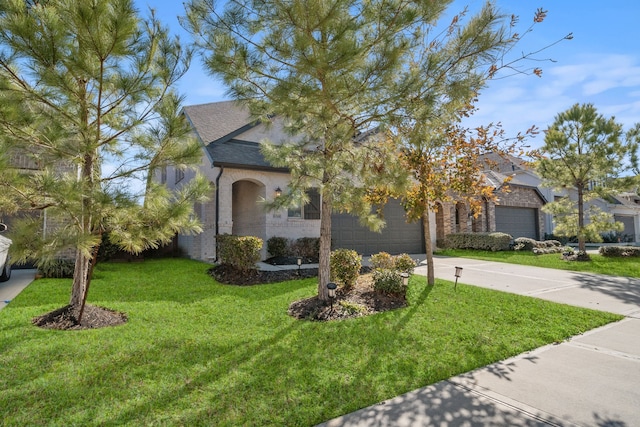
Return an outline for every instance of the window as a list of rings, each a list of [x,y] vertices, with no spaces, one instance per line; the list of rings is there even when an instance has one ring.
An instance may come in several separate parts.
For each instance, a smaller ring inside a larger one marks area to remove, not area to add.
[[[180,169],[176,168],[175,171],[175,182],[176,184],[180,182],[183,178],[184,180],[184,171]]]
[[[309,199],[307,203],[303,207],[299,206],[293,206],[288,209],[288,218],[299,218],[307,220],[315,220],[320,219],[320,194],[317,188],[311,188],[307,190],[307,195]]]
[[[165,184],[167,181],[167,167],[165,166],[164,165],[161,169],[161,184]]]

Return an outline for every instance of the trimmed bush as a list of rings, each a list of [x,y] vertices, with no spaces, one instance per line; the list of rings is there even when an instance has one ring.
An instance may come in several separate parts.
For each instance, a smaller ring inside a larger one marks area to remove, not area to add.
[[[291,255],[290,245],[290,241],[286,238],[282,237],[274,236],[267,240],[267,252],[273,257],[285,257]]]
[[[256,264],[260,259],[260,251],[263,245],[262,239],[254,236],[238,236],[225,234],[218,236],[218,246],[219,256],[222,264],[230,265],[242,271],[248,271],[256,268]]]
[[[292,254],[301,257],[315,260],[319,259],[320,245],[320,239],[313,237],[303,237],[297,239],[291,246],[291,250]]]
[[[404,253],[394,257],[394,268],[398,271],[407,273],[412,274],[414,269],[417,265],[416,261],[411,258],[408,254]]]
[[[562,247],[560,242],[556,240],[537,241],[533,239],[521,237],[514,240],[514,244],[513,249],[517,251],[531,251],[535,254],[547,254],[560,253],[566,249]]]
[[[388,269],[376,269],[373,273],[374,290],[382,293],[406,296],[406,292],[407,290],[403,283],[403,281],[399,271]]]
[[[39,274],[44,278],[73,278],[75,266],[75,260],[65,259],[56,259],[46,262],[40,263],[39,262],[37,266]]]
[[[514,240],[514,244],[513,249],[516,251],[531,251],[535,248],[538,247],[537,243],[534,239],[523,237],[519,237]]]
[[[480,250],[503,251],[509,250],[512,239],[512,236],[508,234],[499,232],[493,232],[491,233],[454,233],[446,236],[446,247],[453,249],[473,249]]]
[[[395,260],[393,256],[386,252],[380,252],[375,254],[370,257],[370,261],[372,268],[377,269],[391,269],[395,268]]]
[[[362,257],[354,250],[346,249],[338,249],[331,252],[330,258],[331,280],[340,283],[346,288],[351,288],[355,283],[360,273]]]
[[[599,248],[599,254],[605,257],[640,257],[640,247],[624,246],[603,246]]]

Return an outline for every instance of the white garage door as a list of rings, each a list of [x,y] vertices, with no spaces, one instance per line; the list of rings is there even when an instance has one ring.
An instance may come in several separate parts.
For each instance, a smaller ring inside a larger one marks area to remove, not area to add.
[[[526,237],[534,239],[539,239],[537,222],[538,214],[537,209],[533,208],[522,208],[514,207],[496,206],[496,231],[503,232],[511,235],[514,239],[520,237]]]
[[[373,232],[359,224],[357,217],[347,214],[332,214],[332,249],[343,248],[356,250],[360,255],[369,255],[383,251],[393,254],[407,253],[412,254],[424,253],[424,241],[421,223],[407,223],[404,210],[397,200],[391,200],[384,209],[384,215],[387,225],[380,233]]]

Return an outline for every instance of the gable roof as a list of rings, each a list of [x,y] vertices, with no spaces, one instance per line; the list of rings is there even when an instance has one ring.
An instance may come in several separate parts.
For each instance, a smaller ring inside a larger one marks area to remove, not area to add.
[[[214,166],[224,166],[244,169],[280,171],[285,172],[289,169],[273,167],[264,157],[260,151],[260,143],[244,141],[235,138],[248,130],[259,125],[258,121],[252,120],[248,109],[236,101],[224,101],[183,107],[183,111],[203,145]]]
[[[185,106],[183,110],[187,118],[190,122],[196,133],[204,145],[217,141],[227,136],[256,125],[255,121],[252,121],[248,109],[235,101],[225,101],[189,106]]]
[[[496,191],[505,185],[505,180],[507,180],[508,176],[504,174],[491,170],[486,170],[482,172],[486,180]],[[544,204],[548,202],[544,196],[541,192],[538,187],[529,185],[524,183],[518,179],[515,175],[510,175],[511,179],[509,181],[506,185],[509,186],[515,186],[525,188],[533,189]]]

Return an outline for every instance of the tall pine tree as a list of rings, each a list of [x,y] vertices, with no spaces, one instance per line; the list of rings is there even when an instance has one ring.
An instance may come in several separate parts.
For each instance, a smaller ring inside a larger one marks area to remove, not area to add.
[[[108,231],[112,242],[129,251],[136,252],[168,242],[177,231],[199,231],[199,225],[191,217],[191,204],[209,189],[201,179],[172,196],[162,187],[146,183],[145,174],[167,165],[185,168],[198,161],[198,145],[188,137],[189,127],[180,113],[180,97],[170,88],[188,67],[190,55],[168,32],[151,13],[149,19],[141,19],[131,0],[45,1],[1,0],[0,5],[0,175],[1,210],[5,213],[46,210],[47,216],[56,219],[57,226],[44,229],[40,221],[25,220],[12,231],[14,259],[18,261],[35,260],[43,264],[67,250],[75,254],[75,268],[69,306],[76,323],[81,321],[96,256],[104,232]],[[21,157],[37,168],[33,173],[23,174],[10,159]],[[141,183],[139,192],[129,185],[136,180]]]

